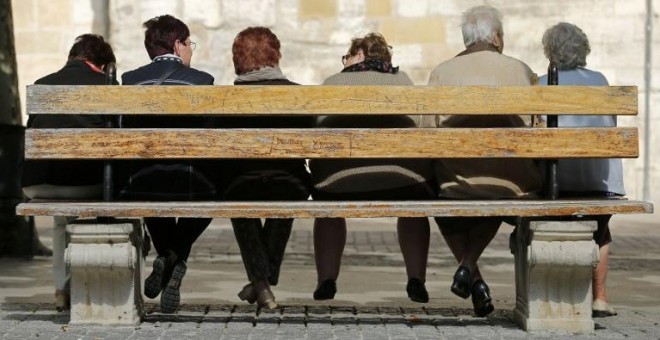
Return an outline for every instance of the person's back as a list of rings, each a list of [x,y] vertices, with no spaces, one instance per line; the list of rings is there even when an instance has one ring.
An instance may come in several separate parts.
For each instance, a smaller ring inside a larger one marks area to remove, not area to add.
[[[100,198],[102,194],[103,170],[103,162],[87,160],[47,161],[28,161],[25,164],[22,180],[23,193],[31,199],[89,199]],[[106,77],[103,70],[106,65],[116,61],[111,47],[100,35],[84,34],[77,38],[70,51],[66,65],[58,71],[36,80],[35,85],[106,85]],[[69,308],[69,276],[64,263],[64,251],[67,242],[65,232],[66,224],[74,220],[75,216],[58,216],[54,218],[53,243],[53,272],[56,289],[57,308],[64,309]],[[104,117],[91,115],[31,115],[27,123],[28,128],[101,128],[105,126]],[[116,81],[112,85],[119,85]]]
[[[467,10],[462,16],[462,32],[466,49],[455,57],[438,65],[430,75],[429,85],[478,86],[528,86],[535,83],[536,77],[529,67],[520,61],[502,54],[504,44],[501,14],[494,8],[487,6],[476,6]],[[541,189],[542,183],[539,170],[532,160],[524,159],[439,159],[434,163],[440,198],[475,199],[494,199],[532,197]],[[501,217],[434,217],[459,266],[452,281],[451,292],[464,299],[471,295],[475,314],[484,317],[494,310],[490,290],[479,270],[477,261],[496,233],[503,220]],[[530,125],[530,117],[513,115],[474,115],[470,116],[446,115],[425,118],[423,125],[444,128],[526,127]]]
[[[144,22],[145,32],[145,47],[152,61],[147,65],[122,74],[123,85],[212,85],[214,80],[210,74],[191,68],[190,65],[195,44],[190,39],[190,32],[187,26],[178,19],[168,15],[163,15]],[[133,200],[195,200],[215,198],[216,192],[215,182],[209,175],[211,161],[176,160],[170,161],[139,161],[124,163],[118,170],[123,178],[119,182],[119,198]],[[144,220],[158,255],[154,261],[152,273],[146,278],[144,285],[144,293],[149,299],[161,295],[160,308],[163,313],[174,313],[180,304],[180,286],[187,269],[186,262],[194,242],[211,222],[211,218],[173,218],[145,217]],[[180,116],[175,117],[126,115],[121,118],[120,127],[125,128],[197,128],[212,127],[212,118]]]
[[[609,81],[599,72],[586,69],[586,58],[590,51],[590,45],[586,34],[578,27],[569,23],[561,22],[547,29],[542,38],[544,53],[550,62],[558,68],[558,85],[590,86],[607,86]],[[557,165],[557,181],[560,198],[583,197],[613,197],[625,195],[622,164],[622,159],[560,159]],[[597,229],[592,236],[599,247],[599,262],[593,272],[592,294],[593,298],[592,313],[594,317],[603,317],[617,315],[616,311],[609,305],[606,290],[606,281],[610,243],[612,239],[609,227],[609,221],[612,215],[592,215],[581,218],[597,221]],[[559,115],[558,120],[558,127],[613,127],[617,125],[616,116],[598,115]],[[541,85],[547,85],[547,74],[540,78]]]
[[[314,187],[313,200],[417,200],[432,199],[436,196],[432,185],[433,177],[431,163],[428,159],[324,159],[309,161]],[[341,72],[327,78],[322,85],[345,85],[408,86],[413,84],[408,75],[392,65],[392,49],[381,34],[371,33],[364,37],[353,39],[347,54],[342,57],[343,68]],[[313,299],[322,300],[334,298],[342,253],[346,238],[346,223],[344,219],[334,218],[316,218],[314,228],[314,247],[317,266],[318,283]],[[408,276],[407,293],[412,301],[425,303],[430,299],[424,285],[426,278],[426,268],[429,239],[429,226],[427,218],[398,218],[397,223],[398,236]],[[397,115],[333,115],[318,117],[316,126],[322,128],[414,128],[418,126],[417,116]]]
[[[625,195],[622,164],[621,159],[565,159],[558,161],[558,168],[557,179],[559,188],[569,188],[573,192],[610,192],[620,195]],[[608,82],[601,73],[580,67],[572,69],[559,71],[559,85],[590,86],[607,86]],[[616,115],[559,115],[558,120],[558,127],[617,127]],[[547,74],[539,78],[539,83],[543,85],[547,84]]]
[[[441,197],[454,198],[510,198],[532,196],[541,188],[541,179],[537,167],[529,160],[499,159],[490,159],[468,160],[454,159],[450,160],[441,160],[435,163],[436,174],[440,185]],[[457,56],[438,65],[430,75],[429,85],[466,86],[470,85],[489,86],[526,86],[533,85],[537,77],[528,66],[519,60],[502,54],[493,48],[481,43],[476,43]],[[425,117],[425,125],[441,127],[528,127],[531,123],[531,116],[511,115],[442,115],[434,117]],[[429,118],[435,118],[435,122],[429,122]]]

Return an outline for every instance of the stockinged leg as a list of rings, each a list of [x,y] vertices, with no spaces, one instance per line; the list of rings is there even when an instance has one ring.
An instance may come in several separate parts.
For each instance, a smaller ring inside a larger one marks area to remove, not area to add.
[[[516,230],[510,246],[515,259],[516,291],[516,306],[514,312],[514,319],[525,331],[550,331],[559,330],[573,332],[594,332],[594,324],[592,317],[592,278],[593,268],[598,264],[598,247],[593,240],[593,233],[597,227],[596,221],[538,221],[522,219]]]
[[[65,260],[71,274],[71,317],[70,324],[132,326],[140,324],[143,313],[141,274],[143,266],[142,249],[143,232],[139,220],[117,220],[104,225],[94,220],[79,220],[67,225],[67,230],[70,234],[70,242],[65,254]]]

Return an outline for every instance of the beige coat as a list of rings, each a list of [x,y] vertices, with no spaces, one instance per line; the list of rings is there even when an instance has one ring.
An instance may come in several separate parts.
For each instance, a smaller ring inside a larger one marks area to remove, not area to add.
[[[441,197],[454,198],[482,198],[487,199],[533,197],[542,185],[541,176],[536,165],[532,160],[518,159],[447,159],[436,161],[434,167]],[[454,86],[473,85],[532,85],[536,83],[537,77],[527,65],[516,59],[491,51],[481,51],[453,58],[437,66],[430,75],[429,85],[450,85]],[[441,115],[439,116],[424,116],[422,127],[478,127],[501,126],[521,127],[530,126],[530,116],[489,116],[485,115],[475,116]]]

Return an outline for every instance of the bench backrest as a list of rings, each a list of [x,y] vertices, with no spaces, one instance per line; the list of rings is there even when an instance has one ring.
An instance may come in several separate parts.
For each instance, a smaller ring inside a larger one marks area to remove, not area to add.
[[[631,127],[598,127],[594,128],[481,128],[435,129],[406,128],[396,129],[92,129],[29,129],[26,134],[26,159],[234,158],[546,158],[629,158],[638,156],[638,130]],[[55,86],[33,85],[27,87],[27,114],[176,115],[374,115],[431,115],[442,114],[487,115],[533,114],[538,115],[637,115],[637,88],[633,86],[576,86],[536,87],[498,86],[173,86],[161,87],[139,86]]]

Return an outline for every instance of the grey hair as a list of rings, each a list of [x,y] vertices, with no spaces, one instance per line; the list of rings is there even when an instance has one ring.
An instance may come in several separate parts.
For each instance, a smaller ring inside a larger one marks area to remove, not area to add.
[[[498,34],[503,38],[502,15],[498,10],[489,6],[477,6],[469,9],[463,13],[461,25],[464,43],[466,47],[478,42],[494,43],[494,39]]]
[[[587,36],[578,26],[569,23],[561,22],[546,30],[543,36],[542,41],[545,56],[561,70],[574,69],[574,68],[586,66],[586,57],[591,51],[589,42]]]

